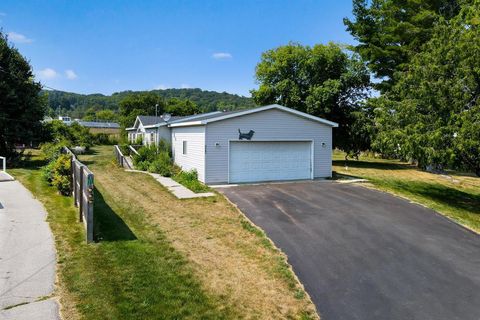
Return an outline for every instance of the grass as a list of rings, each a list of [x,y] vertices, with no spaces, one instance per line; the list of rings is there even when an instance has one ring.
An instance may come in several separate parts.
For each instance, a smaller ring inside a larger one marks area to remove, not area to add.
[[[480,178],[468,174],[450,171],[443,175],[425,172],[412,165],[396,160],[376,159],[371,157],[363,156],[358,161],[352,160],[345,162],[343,153],[335,151],[333,158],[333,170],[337,173],[368,179],[372,186],[378,189],[404,197],[430,208],[442,214],[476,232],[480,232]]]
[[[258,229],[253,226],[231,205],[221,196],[208,199],[177,200],[150,176],[122,170],[114,164],[112,146],[103,146],[94,148],[94,154],[80,157],[95,174],[95,222],[96,244],[86,245],[83,225],[77,221],[78,214],[70,198],[60,196],[42,180],[40,169],[42,160],[35,156],[28,166],[10,171],[45,205],[48,212],[48,220],[54,234],[58,256],[58,279],[57,294],[60,298],[62,314],[65,319],[307,319],[318,317],[312,304],[293,274],[285,258]]]

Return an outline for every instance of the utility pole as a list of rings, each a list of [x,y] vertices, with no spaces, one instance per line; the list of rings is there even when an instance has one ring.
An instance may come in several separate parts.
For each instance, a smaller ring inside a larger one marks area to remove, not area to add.
[[[158,117],[158,104],[156,104],[155,107],[155,116]]]

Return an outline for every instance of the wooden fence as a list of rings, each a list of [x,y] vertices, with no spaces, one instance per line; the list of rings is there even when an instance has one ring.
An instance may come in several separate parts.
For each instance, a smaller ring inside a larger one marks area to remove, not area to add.
[[[87,166],[80,162],[72,151],[66,147],[64,147],[64,153],[71,154],[71,173],[72,171],[71,179],[72,193],[74,200],[74,205],[79,208],[79,221],[83,223],[86,229],[86,241],[89,243],[94,241],[94,213],[93,209],[94,203],[94,176]]]

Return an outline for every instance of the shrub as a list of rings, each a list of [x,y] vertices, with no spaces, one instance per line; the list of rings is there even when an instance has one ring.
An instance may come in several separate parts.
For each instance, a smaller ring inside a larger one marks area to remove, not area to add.
[[[53,159],[44,167],[43,172],[43,176],[50,185],[55,186],[62,195],[70,195],[71,191],[70,179],[71,169],[71,155],[62,154],[55,159]]]
[[[46,160],[51,161],[56,159],[60,156],[63,145],[59,143],[48,142],[41,145],[41,152],[45,158]]]
[[[51,185],[52,184],[53,176],[53,170],[55,163],[55,159],[51,161],[47,164],[47,165],[43,167],[42,171],[42,175],[45,180]]]
[[[153,145],[149,146],[145,146],[141,147],[137,152],[139,153],[133,156],[133,162],[136,167],[138,163],[143,162],[147,162],[149,163],[154,161],[157,155],[157,147]]]
[[[130,150],[128,145],[126,144],[122,144],[118,145],[119,147],[119,148],[124,156],[128,156],[130,154]]]
[[[198,175],[197,171],[194,169],[190,171],[181,171],[174,175],[173,179],[186,187],[194,192],[204,192],[210,190],[209,188],[198,180]]]
[[[154,161],[149,164],[148,171],[150,172],[157,173],[161,175],[166,177],[170,177],[172,174],[172,162],[170,156],[167,152],[163,152],[159,153]]]
[[[56,187],[60,194],[67,196],[69,196],[71,193],[70,177],[67,175],[68,176],[62,175],[55,175],[52,181],[52,185]]]
[[[172,154],[172,150],[171,145],[169,142],[162,138],[159,142],[158,148],[160,152],[164,152],[168,153],[168,154],[171,159]]]
[[[93,135],[94,144],[101,145],[113,145],[118,143],[118,139],[114,136],[110,135],[106,133],[98,133]]]
[[[135,164],[135,169],[143,171],[147,171],[148,168],[150,163],[146,161],[140,161]]]

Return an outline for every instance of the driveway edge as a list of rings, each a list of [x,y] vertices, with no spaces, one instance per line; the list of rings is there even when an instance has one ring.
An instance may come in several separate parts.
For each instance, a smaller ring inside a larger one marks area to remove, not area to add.
[[[279,248],[275,244],[267,235],[267,233],[262,228],[257,225],[242,212],[238,206],[229,199],[226,195],[219,191],[218,193],[231,205],[232,205],[239,214],[245,220],[252,226],[263,233],[264,236],[276,251],[280,253],[284,258],[289,270],[300,287],[304,291],[305,297],[310,303],[313,308],[317,320],[322,319],[311,297],[298,277],[294,271],[294,270],[288,259],[288,256]]]

